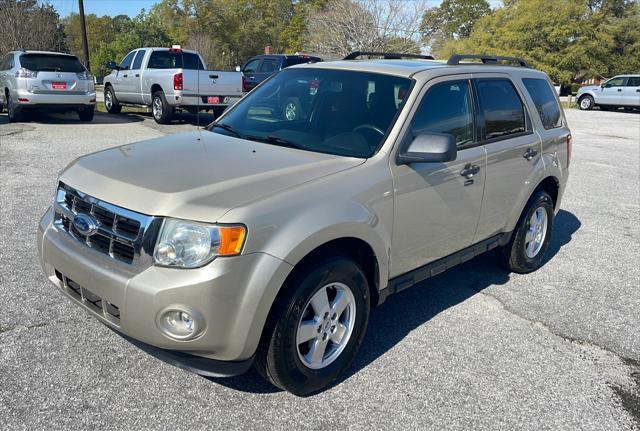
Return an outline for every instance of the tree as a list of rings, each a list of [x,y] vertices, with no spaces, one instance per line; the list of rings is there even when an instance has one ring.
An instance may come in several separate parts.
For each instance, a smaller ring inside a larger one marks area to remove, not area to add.
[[[420,51],[419,36],[419,28],[420,22],[414,18],[424,13],[426,2],[417,1],[409,2],[404,2],[396,0],[330,0],[320,13],[308,16],[309,47],[311,51],[328,54],[343,55],[356,50],[367,51],[397,51],[405,53]]]
[[[481,18],[490,14],[491,10],[489,3],[485,0],[443,0],[439,6],[430,8],[424,13],[420,27],[424,43],[434,49],[438,49],[448,41],[461,39],[469,37],[476,22]]]
[[[0,0],[0,21],[2,25],[2,37],[0,37],[0,54],[11,50],[22,49],[59,51],[63,52],[67,49],[64,38],[64,27],[60,22],[58,14],[50,4],[40,4],[35,0]]]
[[[478,53],[488,53],[500,55],[513,55],[525,58],[535,67],[547,72],[556,83],[567,85],[580,76],[591,74],[601,74],[607,76],[619,73],[637,71],[640,67],[640,18],[638,2],[625,0],[505,0],[504,5],[478,21],[468,38],[448,41],[438,52],[438,56],[445,57],[455,52]]]

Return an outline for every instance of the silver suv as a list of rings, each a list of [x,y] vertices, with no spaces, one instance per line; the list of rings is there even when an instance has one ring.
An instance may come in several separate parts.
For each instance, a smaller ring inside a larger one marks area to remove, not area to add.
[[[363,340],[371,308],[400,291],[489,250],[496,250],[500,262],[509,270],[524,274],[542,267],[567,180],[572,138],[549,78],[519,59],[455,55],[446,63],[417,58],[365,59],[352,55],[347,60],[303,65],[286,69],[266,80],[204,131],[168,136],[95,153],[75,160],[61,173],[53,202],[40,221],[38,243],[43,271],[58,289],[114,331],[146,351],[170,363],[205,376],[229,376],[244,372],[253,364],[273,385],[303,396],[321,390],[348,367]],[[295,106],[295,115],[285,115],[287,106]]]
[[[36,51],[12,51],[0,60],[0,112],[6,107],[10,121],[20,121],[27,112],[38,111],[57,112],[76,111],[81,121],[92,121],[94,114],[96,99],[95,88],[93,78],[86,69],[75,56],[56,52]]]

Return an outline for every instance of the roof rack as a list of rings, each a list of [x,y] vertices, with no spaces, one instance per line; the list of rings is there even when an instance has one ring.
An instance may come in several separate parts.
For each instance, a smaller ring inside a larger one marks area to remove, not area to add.
[[[430,55],[410,54],[398,53],[374,52],[362,51],[355,51],[345,56],[343,60],[354,60],[362,56],[379,56],[385,59],[395,59],[410,58],[430,60],[434,60],[434,57]]]
[[[501,61],[516,63],[521,67],[531,68],[530,66],[524,59],[516,57],[504,56],[477,55],[469,54],[454,54],[447,60],[447,65],[475,64],[479,64],[474,62],[465,63],[461,63],[461,60],[472,59],[478,59],[482,61],[482,64],[496,64]]]

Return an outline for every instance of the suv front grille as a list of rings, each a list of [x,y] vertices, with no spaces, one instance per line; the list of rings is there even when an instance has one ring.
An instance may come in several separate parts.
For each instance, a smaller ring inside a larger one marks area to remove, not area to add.
[[[156,219],[152,217],[125,209],[97,199],[70,187],[60,182],[56,196],[55,209],[55,222],[58,227],[89,247],[110,257],[115,260],[129,264],[149,265],[151,260],[150,254],[146,249],[151,248],[154,240],[151,227]],[[96,223],[96,229],[88,234],[80,232],[74,224],[74,218],[79,214],[87,215]]]

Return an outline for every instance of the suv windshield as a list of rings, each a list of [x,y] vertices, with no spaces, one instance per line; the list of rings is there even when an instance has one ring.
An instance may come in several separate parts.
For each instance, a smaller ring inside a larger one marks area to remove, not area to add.
[[[78,61],[77,57],[65,55],[45,54],[22,54],[19,60],[22,67],[32,71],[37,71],[68,72],[79,73],[85,71],[84,66]]]
[[[302,68],[284,70],[251,92],[218,122],[208,126],[212,132],[264,142],[269,144],[287,146],[318,152],[353,157],[368,158],[377,151],[408,95],[413,80],[407,78],[364,72]]]

